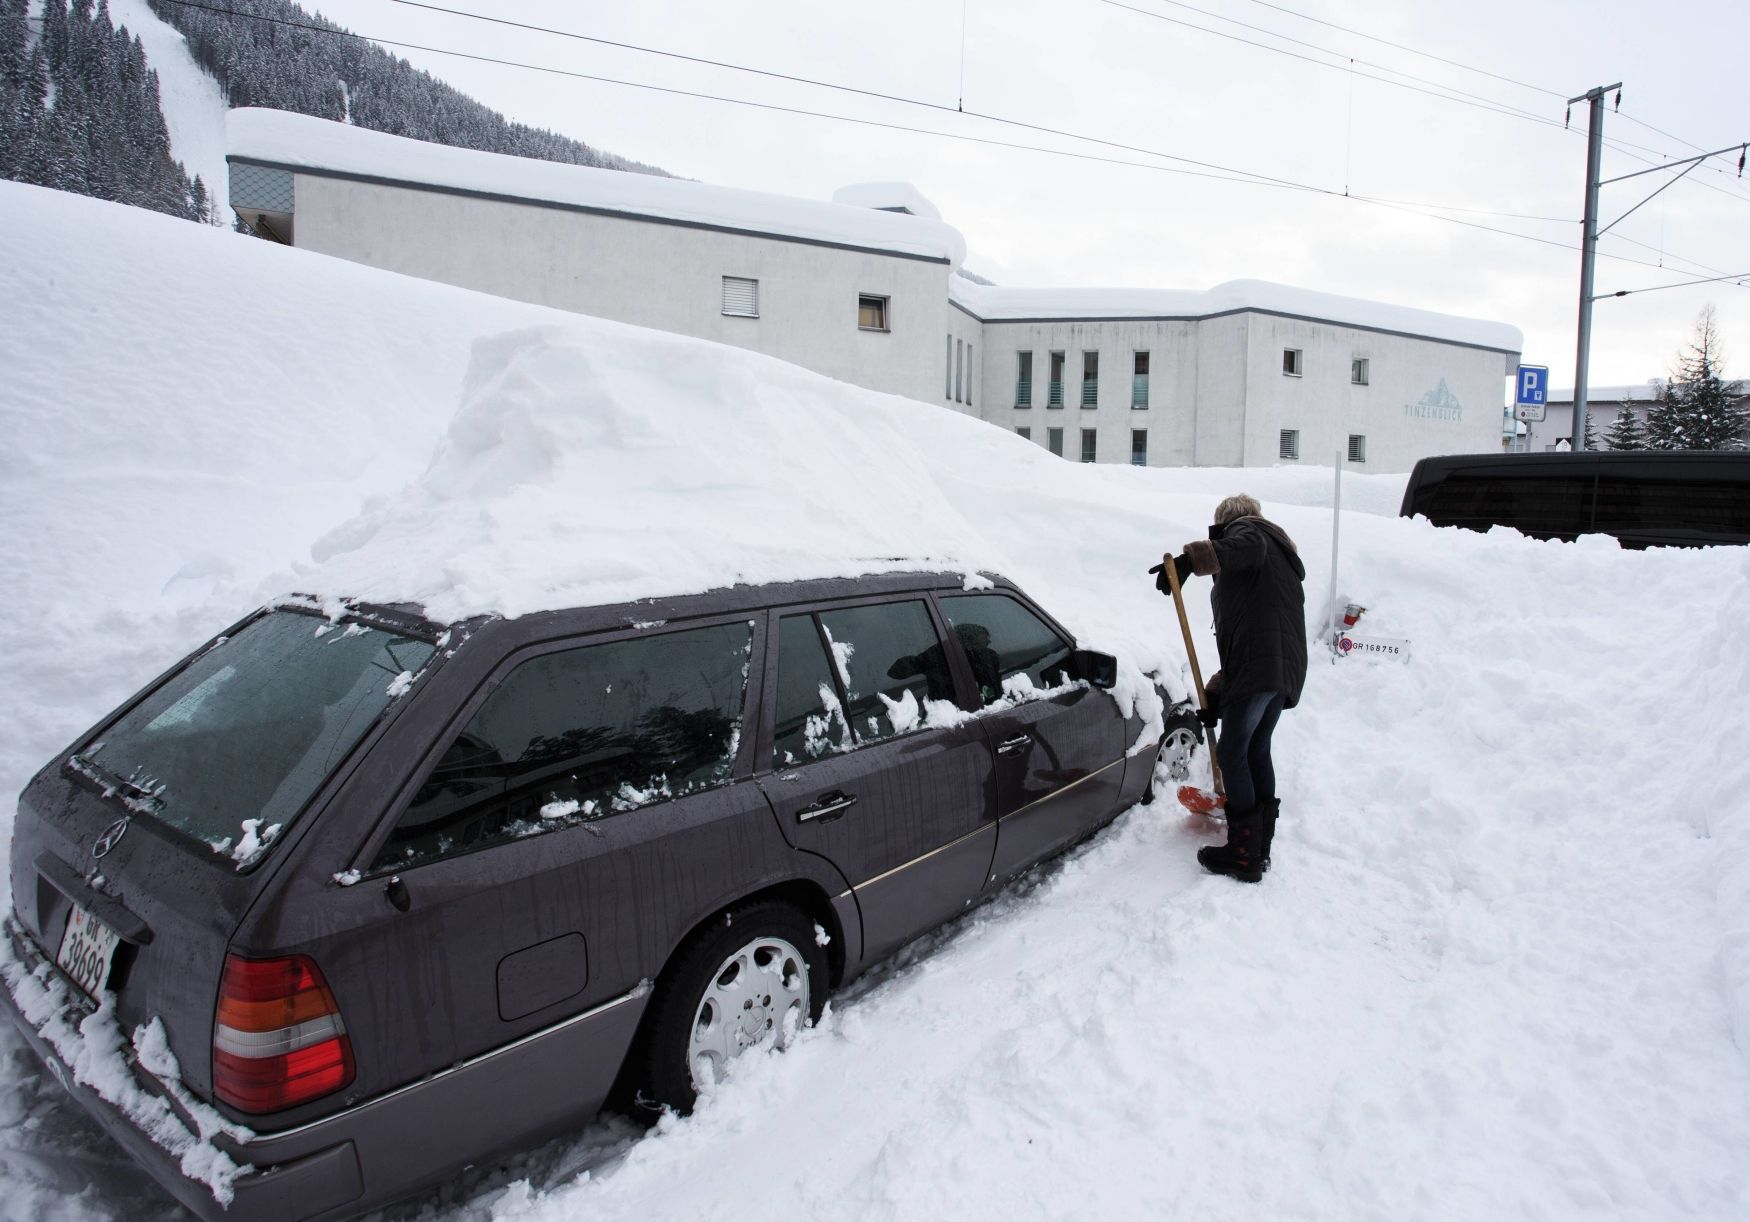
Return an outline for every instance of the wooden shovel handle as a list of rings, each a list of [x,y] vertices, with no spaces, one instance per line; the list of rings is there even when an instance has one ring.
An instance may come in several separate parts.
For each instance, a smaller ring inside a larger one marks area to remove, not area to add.
[[[1174,557],[1166,554],[1163,562],[1176,610],[1193,676],[1195,689],[1200,710],[1209,708],[1208,699],[1184,605]],[[1200,721],[1199,733],[1208,753],[1215,791],[1219,796],[1225,793],[1221,772],[1215,753],[1213,737]]]

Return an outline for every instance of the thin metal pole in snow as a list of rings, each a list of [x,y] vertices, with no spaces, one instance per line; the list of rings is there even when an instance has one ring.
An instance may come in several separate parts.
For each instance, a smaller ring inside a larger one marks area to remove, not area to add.
[[[1333,638],[1335,633],[1336,611],[1335,605],[1337,578],[1342,464],[1345,456],[1342,448],[1335,451],[1334,472],[1334,483],[1332,516],[1330,577],[1324,633],[1327,639]]]

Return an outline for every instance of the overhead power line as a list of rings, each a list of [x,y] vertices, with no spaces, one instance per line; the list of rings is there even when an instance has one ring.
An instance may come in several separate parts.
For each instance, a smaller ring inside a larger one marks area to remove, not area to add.
[[[1401,51],[1558,99],[1565,99],[1565,92],[1496,72],[1311,15],[1268,0],[1250,0],[1259,6]],[[1667,139],[1699,151],[1702,146],[1660,128],[1618,108],[1616,113],[1622,118]],[[1662,151],[1608,139],[1605,143],[1617,149],[1633,148],[1665,155]],[[1726,172],[1713,167],[1707,167],[1721,173]],[[1176,0],[1162,0],[1171,4]]]
[[[1576,245],[1439,214],[1440,205],[1413,204],[1340,191],[1197,160],[974,111],[960,111],[900,95],[880,95],[884,99],[946,110],[955,114],[1184,163],[1197,168],[1143,162],[1104,155],[903,124],[628,80],[436,46],[358,34],[352,31],[235,10],[193,0],[163,0],[175,6],[234,18],[477,62],[694,99],[1034,153],[1253,186],[1263,186],[1352,201],[1547,246],[1579,251]],[[1660,264],[1601,251],[1602,257],[1659,270]],[[844,85],[846,90],[872,96],[871,92]],[[787,79],[815,85],[801,77]],[[821,81],[822,88],[842,88]]]
[[[1345,26],[1264,0],[1251,0],[1263,7],[1421,57],[1560,99],[1567,97],[1564,92],[1532,84],[1519,78],[1506,76],[1452,59]]]
[[[1554,129],[1570,130],[1567,123],[1491,98],[1348,55],[1342,51],[1314,44],[1177,0],[1155,1],[1255,31],[1332,57],[1326,60],[1201,25],[1119,0],[1099,0],[1105,4],[1160,21],[1344,73],[1424,95]],[[1604,141],[1608,147],[1642,163],[1652,164],[1652,159],[1642,154],[1664,157],[1665,151],[1617,138]],[[1321,20],[1325,25],[1461,67],[1468,66]],[[1750,195],[1696,179],[1691,182],[1749,204]],[[1399,81],[1354,69],[1357,63],[1404,79]],[[1470,68],[1485,75],[1496,75],[1483,70]]]

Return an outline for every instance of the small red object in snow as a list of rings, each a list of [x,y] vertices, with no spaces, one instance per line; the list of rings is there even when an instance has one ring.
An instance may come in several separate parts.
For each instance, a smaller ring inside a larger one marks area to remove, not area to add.
[[[1207,815],[1225,808],[1225,796],[1212,793],[1193,785],[1184,785],[1177,790],[1177,797],[1181,804],[1193,814]]]

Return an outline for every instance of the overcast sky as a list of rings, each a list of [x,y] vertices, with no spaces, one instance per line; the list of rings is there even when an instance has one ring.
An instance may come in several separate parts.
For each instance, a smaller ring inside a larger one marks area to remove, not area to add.
[[[666,87],[1140,163],[1118,165],[705,100],[390,47],[508,116],[707,182],[823,199],[851,181],[912,181],[969,240],[968,267],[1010,285],[1202,288],[1244,277],[1511,323],[1526,333],[1525,363],[1549,365],[1555,386],[1573,384],[1586,145],[1584,105],[1564,132],[1565,97],[1622,80],[1622,112],[1606,111],[1604,178],[1750,138],[1750,5],[1741,0],[1471,0],[1465,5],[1352,0],[888,0],[878,6],[780,0],[648,0],[640,4],[513,0],[436,0],[445,7],[925,101],[1148,150],[1128,151],[952,113],[436,13],[385,0],[326,0],[324,15],[363,34]],[[1750,178],[1737,178],[1736,153],[1706,163],[1617,226],[1600,244],[1598,293],[1750,271]],[[1595,310],[1591,385],[1638,383],[1665,373],[1705,304],[1715,304],[1731,373],[1750,378],[1750,274],[1730,281],[1601,300]],[[1671,175],[1653,173],[1602,189],[1601,218],[1612,221]],[[1163,172],[1191,166],[1149,154],[1167,154],[1335,194]],[[1443,207],[1446,221],[1344,195]],[[1474,95],[1465,104],[1385,81]],[[1453,220],[1530,235],[1542,243],[1454,224]]]

